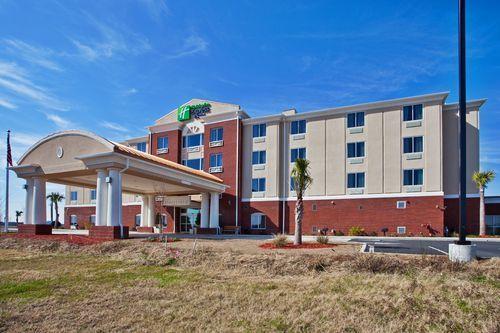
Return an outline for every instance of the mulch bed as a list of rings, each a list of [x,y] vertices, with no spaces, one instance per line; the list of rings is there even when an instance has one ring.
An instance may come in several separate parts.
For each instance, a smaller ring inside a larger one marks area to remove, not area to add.
[[[106,239],[92,238],[88,236],[76,235],[36,235],[14,234],[1,235],[1,237],[12,238],[29,239],[36,240],[55,241],[66,242],[71,244],[82,245],[91,245],[98,244],[103,242],[110,241]]]
[[[304,243],[300,245],[295,245],[292,243],[287,243],[285,246],[279,247],[272,243],[265,243],[258,246],[264,249],[311,249],[332,248],[338,245],[332,244],[310,243]]]

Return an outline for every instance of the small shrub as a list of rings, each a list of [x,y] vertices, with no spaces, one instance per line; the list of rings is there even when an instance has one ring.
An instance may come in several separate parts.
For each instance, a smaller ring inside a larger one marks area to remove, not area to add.
[[[288,239],[286,235],[280,234],[276,234],[273,239],[272,242],[276,247],[284,247],[288,243]]]
[[[334,235],[337,236],[344,236],[345,234],[341,231],[334,231]]]
[[[348,234],[350,236],[362,236],[366,235],[364,228],[358,226],[354,226],[349,229]]]
[[[321,244],[327,244],[329,243],[329,239],[328,236],[324,235],[319,235],[316,237],[316,241]]]

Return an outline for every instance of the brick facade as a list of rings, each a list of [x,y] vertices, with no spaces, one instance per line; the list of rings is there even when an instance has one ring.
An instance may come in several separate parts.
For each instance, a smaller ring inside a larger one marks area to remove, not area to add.
[[[459,198],[454,198],[452,199],[445,199],[444,203],[446,207],[445,214],[445,224],[448,228],[450,232],[458,232],[459,228]],[[467,234],[479,234],[479,198],[467,198],[467,223],[466,230]]]
[[[90,223],[90,216],[95,214],[95,206],[84,206],[80,207],[65,207],[64,222],[64,228],[70,228],[70,220],[72,214],[77,216],[78,229],[85,229],[85,224]],[[139,204],[137,205],[127,205],[122,207],[122,215],[123,225],[128,227],[132,230],[135,230],[135,216],[141,213],[141,205]]]

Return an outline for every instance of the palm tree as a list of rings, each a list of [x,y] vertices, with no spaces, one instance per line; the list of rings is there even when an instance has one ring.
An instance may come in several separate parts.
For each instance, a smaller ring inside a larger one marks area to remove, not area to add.
[[[472,178],[479,190],[480,198],[480,228],[479,235],[483,237],[486,233],[485,215],[484,198],[484,192],[487,187],[488,183],[492,181],[495,177],[495,172],[491,170],[482,172],[478,171],[473,174]]]
[[[47,199],[49,199],[52,207],[52,205],[54,205],[56,214],[56,219],[54,225],[57,228],[60,223],[59,222],[59,218],[58,203],[62,201],[64,198],[65,197],[61,194],[57,192],[53,192],[48,195],[47,194]]]
[[[23,213],[23,211],[16,210],[15,214],[16,218],[16,224],[19,223],[19,218]]]
[[[298,245],[302,244],[302,222],[304,211],[303,200],[303,196],[305,191],[311,184],[313,180],[311,176],[310,177],[309,166],[310,163],[307,159],[297,158],[291,173],[291,177],[293,178],[295,192],[296,190],[296,197],[297,195],[295,210],[295,232],[294,245]]]

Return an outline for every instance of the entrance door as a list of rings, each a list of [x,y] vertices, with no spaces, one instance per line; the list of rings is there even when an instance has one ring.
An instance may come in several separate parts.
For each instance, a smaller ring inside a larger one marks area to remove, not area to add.
[[[199,209],[181,209],[180,220],[180,232],[183,233],[190,233],[192,229],[194,224],[198,223],[197,218],[199,215]]]

